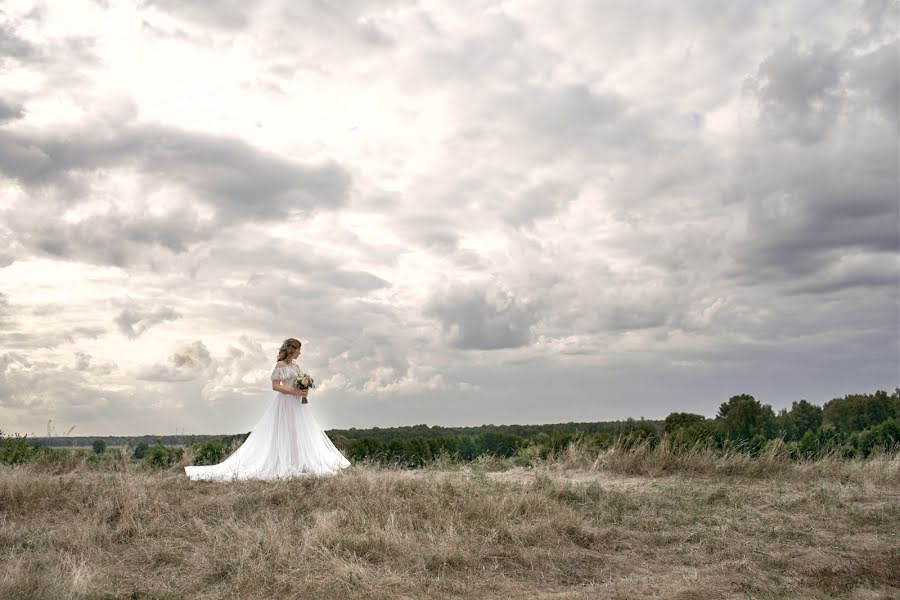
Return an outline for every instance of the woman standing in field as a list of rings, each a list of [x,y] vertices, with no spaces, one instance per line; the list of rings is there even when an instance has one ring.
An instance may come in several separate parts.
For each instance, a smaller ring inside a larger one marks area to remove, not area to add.
[[[270,480],[310,475],[331,475],[351,465],[334,445],[314,417],[307,401],[308,390],[295,389],[292,382],[302,373],[294,361],[301,353],[301,341],[290,337],[282,343],[271,378],[272,389],[276,392],[269,405],[243,444],[222,463],[206,466],[188,466],[184,468],[189,479],[224,481],[239,479],[255,479]]]

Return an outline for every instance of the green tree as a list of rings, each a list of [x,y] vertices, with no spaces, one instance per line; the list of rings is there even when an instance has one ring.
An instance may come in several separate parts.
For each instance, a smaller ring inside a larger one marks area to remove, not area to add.
[[[566,449],[574,440],[573,436],[561,430],[554,430],[547,440],[544,442],[545,446],[542,450],[541,455],[542,459],[548,456],[558,456],[563,453]]]
[[[716,419],[720,424],[726,436],[733,440],[748,440],[758,433],[768,437],[774,428],[775,422],[775,415],[770,405],[763,405],[751,395],[741,394],[730,398],[728,402],[721,404]]]
[[[804,434],[798,443],[799,454],[805,458],[815,458],[839,448],[841,444],[841,437],[839,432],[833,428],[829,427],[821,427],[815,431],[809,430]]]
[[[491,454],[500,457],[509,457],[514,456],[521,442],[521,438],[516,436],[493,431],[480,434],[477,438],[478,447],[481,454]]]
[[[900,396],[897,391],[890,395],[885,391],[879,390],[872,394],[856,394],[848,395],[842,398],[836,398],[826,403],[823,408],[822,424],[833,427],[842,434],[846,436],[855,431],[860,431],[873,427],[890,418],[900,418]]]
[[[848,445],[864,457],[868,457],[876,450],[888,451],[900,445],[900,420],[891,418],[871,428],[858,432],[854,432],[848,440]]]
[[[142,441],[135,446],[133,452],[132,457],[139,460],[143,458],[149,446],[146,442]]]
[[[786,440],[795,441],[803,437],[806,431],[815,431],[821,426],[823,410],[824,409],[803,399],[793,402],[790,410],[781,410],[777,418],[777,429],[784,434]]]
[[[664,422],[664,431],[667,433],[673,433],[678,430],[684,428],[703,422],[706,418],[705,416],[697,414],[684,412],[673,412],[668,415]]]
[[[95,439],[92,444],[93,451],[97,454],[103,454],[106,450],[106,444],[104,440],[100,439]]]

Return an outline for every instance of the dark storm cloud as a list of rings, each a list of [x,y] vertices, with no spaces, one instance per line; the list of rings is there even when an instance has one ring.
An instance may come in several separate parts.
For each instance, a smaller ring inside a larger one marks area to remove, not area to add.
[[[734,247],[738,256],[749,268],[748,276],[753,277],[752,272],[765,271],[767,277],[778,271],[786,277],[813,276],[843,252],[857,250],[878,253],[896,253],[900,246],[897,224],[899,218],[897,172],[886,155],[874,155],[861,164],[853,157],[845,155],[835,165],[826,159],[816,164],[816,168],[801,173],[788,168],[784,172],[770,171],[769,176],[773,188],[765,193],[775,202],[784,202],[786,215],[766,210],[764,200],[760,208],[751,212],[752,234],[743,245]]]
[[[883,116],[894,123],[895,129],[900,111],[900,54],[898,54],[896,44],[885,44],[872,51],[848,60],[848,84],[852,87],[867,95],[872,105],[879,108]]]
[[[789,287],[789,294],[810,294],[821,295],[834,293],[849,289],[877,290],[893,292],[900,281],[900,266],[896,258],[896,253],[882,255],[877,258],[870,258],[862,262],[838,260],[831,264],[831,268],[820,272],[815,279],[809,279]],[[846,266],[841,262],[850,262]]]
[[[526,346],[531,343],[533,325],[537,322],[539,315],[535,306],[521,301],[511,294],[490,298],[485,287],[474,286],[465,288],[457,287],[433,295],[424,311],[426,316],[434,317],[440,322],[452,345],[460,349],[489,350]]]
[[[762,115],[762,123],[773,135],[793,138],[803,143],[819,142],[827,133],[842,105],[841,75],[843,70],[841,53],[824,43],[818,43],[809,48],[802,48],[797,38],[779,48],[760,65],[757,79]]]
[[[69,175],[120,167],[135,167],[145,176],[183,185],[214,207],[222,219],[275,219],[295,211],[336,208],[345,202],[350,186],[350,176],[338,165],[306,166],[261,151],[238,139],[212,136],[164,127],[142,126],[121,126],[110,132],[93,129],[65,133],[28,135],[0,130],[0,172],[29,186],[63,182]]]
[[[164,127],[100,126],[69,133],[23,133],[0,129],[0,171],[32,190],[30,201],[5,211],[4,219],[10,228],[8,235],[23,251],[67,259],[122,266],[140,264],[163,265],[174,256],[222,231],[256,221],[270,221],[339,207],[346,202],[351,183],[349,174],[336,164],[305,166],[256,149],[237,139],[202,135]],[[143,188],[150,189],[165,185],[180,185],[198,201],[189,209],[184,201],[163,213],[147,208],[113,209],[73,222],[60,219],[33,219],[35,209],[56,213],[93,199],[93,179],[118,170],[137,169]],[[344,273],[342,280],[346,286],[379,286],[375,278]],[[214,219],[201,219],[197,209],[205,205],[215,209]]]
[[[73,260],[124,267],[134,264],[164,262],[173,254],[183,253],[189,246],[209,239],[217,230],[209,221],[201,221],[195,213],[183,208],[164,215],[113,211],[106,214],[94,215],[72,224],[58,219],[33,220],[27,212],[10,213],[7,219],[13,227],[18,242],[33,253],[66,260]]]
[[[821,44],[803,51],[794,41],[780,48],[762,62],[759,73],[766,73],[768,83],[758,89],[762,124],[777,125],[778,133],[766,128],[755,146],[742,152],[735,163],[733,188],[748,210],[748,236],[730,250],[740,263],[738,280],[749,283],[787,284],[786,293],[833,293],[853,286],[880,287],[896,275],[896,268],[878,256],[895,256],[900,248],[900,167],[896,161],[898,96],[896,47],[891,49],[891,59],[880,49],[853,59]],[[848,274],[841,262],[847,255],[868,254],[862,273]],[[894,110],[886,110],[886,97],[894,95]]]
[[[169,307],[160,307],[152,309],[146,309],[135,306],[128,306],[121,310],[115,319],[115,322],[123,334],[130,338],[137,338],[148,329],[156,324],[181,318],[181,314]]]

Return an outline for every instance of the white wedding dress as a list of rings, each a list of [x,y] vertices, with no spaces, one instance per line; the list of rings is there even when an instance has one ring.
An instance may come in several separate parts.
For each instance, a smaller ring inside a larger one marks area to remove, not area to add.
[[[300,397],[275,391],[275,396],[242,445],[224,461],[216,465],[200,466],[185,466],[185,472],[191,480],[229,481],[237,479],[276,480],[311,475],[332,475],[351,464],[333,444],[314,417],[309,404],[302,404]],[[291,363],[283,367],[277,365],[271,376],[272,381],[277,380],[287,387],[291,387],[294,379],[299,372],[297,365]]]

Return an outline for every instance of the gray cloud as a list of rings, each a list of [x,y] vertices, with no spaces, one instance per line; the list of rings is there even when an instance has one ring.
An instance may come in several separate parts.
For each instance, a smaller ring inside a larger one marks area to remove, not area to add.
[[[73,224],[59,220],[34,220],[23,212],[10,214],[9,221],[16,232],[17,242],[34,253],[66,260],[77,260],[117,266],[126,266],[138,263],[156,264],[166,261],[171,255],[185,252],[189,246],[207,240],[216,230],[212,223],[201,221],[196,213],[183,207],[163,215],[139,214],[113,209],[108,214],[94,215]]]
[[[9,322],[9,318],[12,313],[12,310],[9,304],[8,296],[0,291],[0,326],[7,327]]]
[[[512,225],[519,226],[531,223],[537,219],[554,215],[572,200],[578,194],[578,188],[574,184],[566,182],[545,182],[526,189],[515,197],[503,216]]]
[[[10,24],[2,24],[0,27],[0,64],[4,64],[11,60],[24,61],[30,61],[39,56],[39,52],[35,46],[21,37]]]
[[[228,30],[243,29],[249,25],[251,14],[261,6],[260,0],[247,0],[243,1],[227,0],[216,0],[197,4],[180,2],[176,0],[143,0],[140,4],[144,7],[152,7],[169,14],[176,14],[187,20],[202,26],[211,26]]]
[[[828,132],[842,106],[841,79],[843,68],[840,53],[822,42],[803,50],[796,39],[792,39],[789,43],[778,49],[760,65],[757,78],[763,119],[762,123],[773,135],[791,137],[803,143],[819,142]]]
[[[538,319],[536,307],[520,300],[510,293],[489,294],[487,288],[477,286],[465,288],[456,287],[433,295],[425,309],[425,314],[439,320],[452,345],[460,349],[479,350],[489,350],[520,347],[530,344],[532,336],[532,327]]]
[[[209,351],[202,341],[195,341],[191,343],[182,343],[175,348],[165,364],[157,364],[139,369],[136,376],[139,379],[149,381],[174,382],[190,381],[199,378],[213,362]]]
[[[451,253],[458,248],[459,238],[457,230],[459,226],[446,217],[436,214],[416,214],[412,213],[394,220],[392,224],[392,230],[413,244],[439,254]]]
[[[303,166],[258,150],[239,140],[193,133],[170,128],[122,125],[110,135],[90,129],[61,135],[39,134],[29,135],[0,130],[0,172],[26,185],[60,183],[75,175],[88,171],[121,167],[134,167],[148,175],[164,177],[168,181],[182,185],[213,206],[222,218],[276,219],[297,211],[334,208],[344,203],[350,184],[349,175],[337,165]]]
[[[859,90],[868,96],[867,100],[873,105],[881,109],[881,114],[896,125],[900,111],[898,107],[898,98],[900,98],[900,57],[896,51],[896,45],[889,43],[881,46],[869,52],[857,57],[849,59],[848,78],[848,84],[853,88]]]
[[[24,113],[22,105],[14,105],[1,98],[0,99],[0,123],[6,121],[18,119],[22,117]]]
[[[181,314],[169,307],[160,307],[153,309],[145,309],[135,306],[125,306],[114,320],[120,331],[128,337],[133,339],[138,337],[153,326],[166,321],[171,321],[181,318]]]

